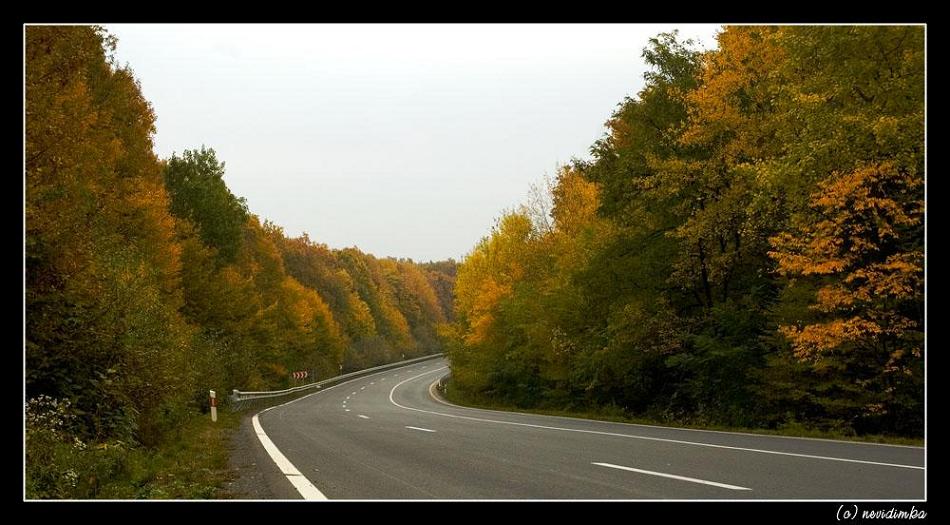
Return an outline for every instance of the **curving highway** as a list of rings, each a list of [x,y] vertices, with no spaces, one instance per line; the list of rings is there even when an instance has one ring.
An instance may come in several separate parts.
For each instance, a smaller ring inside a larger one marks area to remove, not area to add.
[[[259,466],[273,496],[282,499],[695,499],[923,500],[925,496],[924,448],[657,427],[466,408],[448,404],[434,396],[434,382],[449,372],[445,360],[437,359],[365,376],[264,411],[253,419]]]

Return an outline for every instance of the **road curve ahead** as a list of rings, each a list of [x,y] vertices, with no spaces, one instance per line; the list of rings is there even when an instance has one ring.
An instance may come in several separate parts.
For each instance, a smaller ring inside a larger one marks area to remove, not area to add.
[[[283,472],[272,477],[287,486],[280,493],[311,499],[597,499],[731,499],[924,500],[924,448],[655,427],[465,408],[447,404],[433,397],[431,386],[448,371],[446,361],[437,359],[368,375],[260,413],[255,421],[256,431],[271,459],[265,459]]]

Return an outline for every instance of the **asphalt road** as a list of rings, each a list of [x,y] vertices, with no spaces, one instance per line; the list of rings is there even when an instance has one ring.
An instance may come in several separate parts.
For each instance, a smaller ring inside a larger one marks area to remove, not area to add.
[[[446,361],[437,359],[365,376],[263,412],[258,417],[260,440],[257,448],[271,494],[278,498],[379,499],[711,499],[924,500],[924,448],[669,428],[463,408],[433,398],[432,384],[448,372]]]

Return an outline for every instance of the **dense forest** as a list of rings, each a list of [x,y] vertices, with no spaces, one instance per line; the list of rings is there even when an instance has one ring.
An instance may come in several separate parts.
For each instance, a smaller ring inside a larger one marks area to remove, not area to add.
[[[764,27],[723,27],[716,49],[703,53],[673,33],[654,37],[642,55],[651,67],[637,96],[623,100],[607,124],[606,136],[592,144],[590,158],[561,167],[548,196],[505,214],[459,265],[455,291],[456,320],[447,332],[454,385],[470,399],[509,406],[611,411],[622,415],[676,423],[767,428],[811,428],[843,435],[882,434],[923,437],[924,409],[924,31],[922,27]]]
[[[451,363],[453,392],[475,403],[617,415],[678,424],[775,429],[807,429],[842,435],[924,436],[924,28],[896,26],[724,26],[715,49],[706,52],[674,33],[657,35],[642,53],[650,68],[641,91],[621,101],[589,155],[559,168],[556,178],[535,189],[529,203],[505,213],[458,266],[453,260],[424,263],[370,255],[355,248],[333,249],[258,217],[225,185],[225,163],[203,144],[161,160],[154,152],[155,116],[130,68],[115,63],[116,39],[98,26],[27,26],[25,33],[25,398],[26,497],[157,497],[128,453],[170,447],[183,423],[207,410],[208,391],[280,389],[295,384],[291,372],[309,369],[312,379],[445,350]]]
[[[371,256],[353,247],[336,251],[303,236],[291,239],[277,226],[256,216],[226,187],[224,164],[205,146],[160,160],[153,151],[155,114],[130,69],[114,62],[116,39],[99,27],[26,27],[25,248],[27,497],[91,497],[102,495],[100,487],[129,468],[118,459],[124,450],[160,447],[185,418],[207,408],[209,388],[224,394],[235,388],[259,390],[289,387],[293,370],[310,370],[310,381],[351,370],[442,351],[439,326],[452,320],[455,261],[424,263]]]

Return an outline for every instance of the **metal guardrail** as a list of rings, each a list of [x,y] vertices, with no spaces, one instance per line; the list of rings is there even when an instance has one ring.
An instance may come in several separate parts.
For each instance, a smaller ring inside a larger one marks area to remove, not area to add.
[[[329,385],[376,372],[390,369],[443,356],[442,352],[430,355],[352,372],[311,383],[283,390],[271,391],[241,391],[235,388],[229,396],[229,403],[231,411],[239,411],[249,406],[255,401],[288,396],[314,389],[319,389]]]

